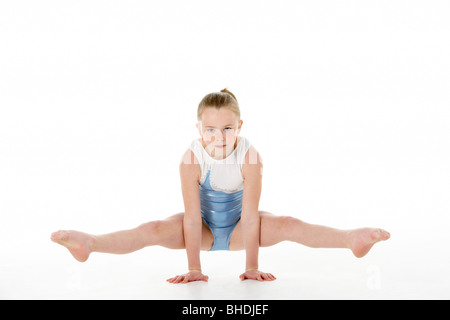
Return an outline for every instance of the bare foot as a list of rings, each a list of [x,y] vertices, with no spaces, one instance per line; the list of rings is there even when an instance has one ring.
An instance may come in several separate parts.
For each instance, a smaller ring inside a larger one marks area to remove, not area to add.
[[[93,240],[92,236],[85,233],[80,232],[71,230],[67,231],[65,230],[62,230],[52,233],[51,240],[67,248],[76,260],[81,262],[85,262],[88,258],[90,254]]]
[[[380,241],[388,240],[390,238],[390,234],[386,231],[382,229],[372,228],[360,228],[362,229],[357,229],[350,231],[349,236],[350,234],[350,244],[351,242],[350,248],[355,256],[358,258],[365,256],[370,250],[374,244]]]

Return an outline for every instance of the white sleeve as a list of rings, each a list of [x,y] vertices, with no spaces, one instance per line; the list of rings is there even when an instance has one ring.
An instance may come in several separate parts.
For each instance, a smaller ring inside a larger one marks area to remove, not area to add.
[[[243,137],[242,138],[243,140],[238,151],[238,162],[242,168],[242,164],[244,163],[245,157],[248,151],[252,144],[251,143],[247,138]]]
[[[199,144],[197,140],[193,140],[189,148],[194,154],[197,159],[198,163],[201,164],[203,163],[203,158],[202,152],[199,148]]]

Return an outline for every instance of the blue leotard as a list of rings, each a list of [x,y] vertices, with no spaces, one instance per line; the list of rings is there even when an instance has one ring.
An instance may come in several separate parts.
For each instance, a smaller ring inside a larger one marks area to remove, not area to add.
[[[202,219],[212,232],[214,237],[214,244],[210,250],[229,250],[228,246],[232,231],[241,217],[242,201],[243,190],[237,191],[233,193],[227,193],[214,190],[210,184],[210,171],[208,171],[206,179],[203,184],[199,186],[201,205],[201,211]]]
[[[201,205],[201,215],[204,222],[212,232],[214,239],[214,243],[210,250],[229,250],[229,243],[232,231],[233,231],[241,216],[243,191],[243,180],[241,172],[243,160],[247,151],[251,144],[245,137],[238,137],[238,142],[236,147],[233,151],[227,158],[220,160],[211,158],[202,145],[200,139],[192,141],[190,148],[198,159],[202,172],[199,189]]]

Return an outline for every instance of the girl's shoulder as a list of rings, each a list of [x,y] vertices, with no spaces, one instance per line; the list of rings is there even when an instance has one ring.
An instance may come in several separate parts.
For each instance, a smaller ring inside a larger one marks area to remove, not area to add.
[[[181,178],[184,183],[194,182],[198,185],[201,178],[201,170],[200,165],[197,158],[192,150],[188,148],[182,156],[179,167],[180,169],[180,174]]]
[[[250,145],[247,150],[243,159],[242,165],[253,165],[255,164],[262,165],[262,158],[260,154],[256,148],[252,145]]]
[[[182,164],[186,165],[190,165],[194,164],[198,165],[200,164],[202,160],[201,145],[200,139],[195,139],[193,140],[192,140],[189,146],[185,151],[181,157],[180,165]]]

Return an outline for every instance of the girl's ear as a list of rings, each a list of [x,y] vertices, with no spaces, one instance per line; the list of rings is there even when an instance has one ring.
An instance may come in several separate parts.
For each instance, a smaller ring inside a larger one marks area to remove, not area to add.
[[[201,123],[201,121],[197,122],[196,126],[200,135],[201,136],[202,136]]]
[[[238,130],[238,134],[240,132],[243,122],[243,120],[240,120],[239,123],[237,130]]]

